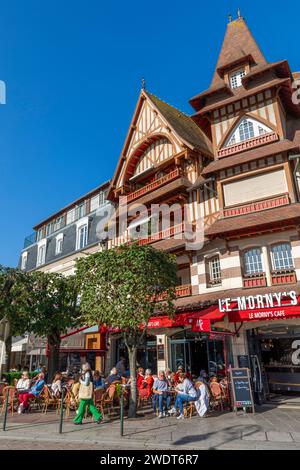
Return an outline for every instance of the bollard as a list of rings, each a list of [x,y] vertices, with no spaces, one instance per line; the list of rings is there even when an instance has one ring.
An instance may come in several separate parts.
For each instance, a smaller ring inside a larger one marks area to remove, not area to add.
[[[64,412],[63,408],[64,402],[64,393],[65,391],[63,387],[62,390],[61,398],[60,411],[60,420],[59,429],[59,433],[62,434],[63,420],[63,416]]]
[[[9,390],[7,390],[6,397],[5,405],[5,409],[3,425],[3,431],[6,431],[7,416],[8,412],[9,396]]]
[[[121,388],[121,392],[120,407],[120,433],[121,437],[123,436],[124,432],[124,397],[123,388]]]

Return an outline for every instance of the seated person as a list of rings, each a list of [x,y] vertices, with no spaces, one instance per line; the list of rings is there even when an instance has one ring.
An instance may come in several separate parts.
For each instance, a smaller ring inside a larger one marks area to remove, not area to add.
[[[62,389],[62,374],[59,372],[57,372],[51,385],[51,390],[53,394],[53,396],[58,397],[62,396],[61,395]]]
[[[93,381],[94,389],[104,389],[105,387],[105,383],[99,371],[95,371],[93,375]]]
[[[156,406],[158,402],[159,414],[159,418],[163,418],[170,405],[171,397],[169,393],[169,385],[167,380],[165,376],[165,371],[159,371],[158,376],[154,381],[153,386],[153,407],[156,412]]]
[[[184,373],[184,369],[183,366],[179,366],[177,371],[174,377],[174,381],[176,385],[179,381],[179,374]],[[191,381],[192,381],[192,377],[189,371],[188,371],[186,372],[185,373],[187,378]]]
[[[207,388],[207,385],[202,381],[197,381],[195,385],[196,390],[198,395],[198,399],[195,403],[195,406],[198,413],[200,417],[204,417],[206,414],[208,410],[209,406],[209,396]]]
[[[151,371],[150,369],[146,369],[145,374],[144,378],[143,376],[143,380],[141,383],[139,388],[138,386],[138,391],[141,398],[149,398],[152,394],[152,390],[154,382]]]
[[[108,385],[110,385],[114,383],[121,383],[121,377],[118,372],[115,366],[111,371],[109,377],[108,375],[107,381]]]
[[[184,373],[180,373],[178,377],[179,383],[183,383],[179,390],[177,394],[174,406],[169,413],[172,414],[176,414],[178,407],[180,412],[180,413],[177,419],[184,419],[184,413],[183,406],[184,402],[197,401],[198,397],[197,392],[193,384],[189,378]]]
[[[117,373],[121,376],[125,376],[126,374],[126,368],[125,363],[126,365],[126,360],[124,356],[121,356],[120,359],[116,365]]]
[[[42,372],[38,374],[38,377],[34,385],[32,385],[29,391],[29,392],[24,393],[20,393],[18,397],[20,405],[18,409],[18,413],[20,414],[24,411],[28,409],[29,405],[29,401],[31,398],[35,398],[39,396],[43,389],[45,384],[44,375]]]
[[[208,384],[208,375],[207,373],[203,368],[200,372],[199,377],[197,379],[198,382],[205,382],[203,383]]]
[[[139,367],[137,371],[137,387],[138,389],[142,388],[143,385],[142,385],[144,381],[144,369],[141,367]]]
[[[28,392],[30,388],[30,384],[29,373],[26,371],[24,371],[21,376],[21,378],[17,381],[16,388],[18,393],[24,393]]]
[[[8,384],[8,381],[6,375],[2,374],[1,378],[0,383],[7,384]]]

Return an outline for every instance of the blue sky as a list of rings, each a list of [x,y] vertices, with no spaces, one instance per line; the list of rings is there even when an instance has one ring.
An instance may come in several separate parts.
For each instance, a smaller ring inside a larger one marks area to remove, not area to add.
[[[297,44],[298,18],[291,8],[276,8],[274,1],[219,1],[203,2],[196,0],[107,1],[91,0],[85,2],[77,0],[11,0],[7,2],[1,0],[0,5],[0,80],[5,81],[7,88],[7,105],[0,105],[0,195],[1,207],[0,264],[16,266],[24,237],[31,233],[34,224],[112,176],[140,90],[141,77],[145,76],[147,89],[185,112],[191,112],[187,99],[209,86],[230,12],[234,17],[238,6],[267,59],[273,61],[287,58],[293,71],[300,70],[300,61]]]

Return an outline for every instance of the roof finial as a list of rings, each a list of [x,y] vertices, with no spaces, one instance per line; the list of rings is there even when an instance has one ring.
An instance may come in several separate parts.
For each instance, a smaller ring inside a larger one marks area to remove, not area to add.
[[[237,11],[238,18],[241,18],[241,11],[239,7]]]
[[[232,21],[232,15],[230,14],[228,15],[229,21],[230,24]]]
[[[145,90],[146,86],[145,78],[143,76],[141,81],[142,85],[142,89]]]

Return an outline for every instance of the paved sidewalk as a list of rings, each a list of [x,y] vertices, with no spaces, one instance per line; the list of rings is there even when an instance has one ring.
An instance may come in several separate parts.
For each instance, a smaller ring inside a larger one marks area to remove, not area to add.
[[[58,416],[54,411],[46,414],[34,413],[26,415],[8,416],[8,427],[6,432],[0,431],[0,449],[8,448],[31,449],[45,448],[62,449],[118,449],[122,450],[143,449],[155,449],[160,450],[167,449],[178,450],[185,449],[189,450],[218,449],[300,449],[300,410],[260,407],[254,415],[239,412],[237,416],[233,413],[213,413],[206,418],[195,417],[181,421],[169,417],[161,420],[151,415],[133,420],[125,420],[124,427],[124,436],[120,438],[120,425],[119,420],[110,421],[106,419],[102,424],[98,425],[89,419],[81,426],[73,425],[71,418],[64,420],[63,435],[58,433]]]

